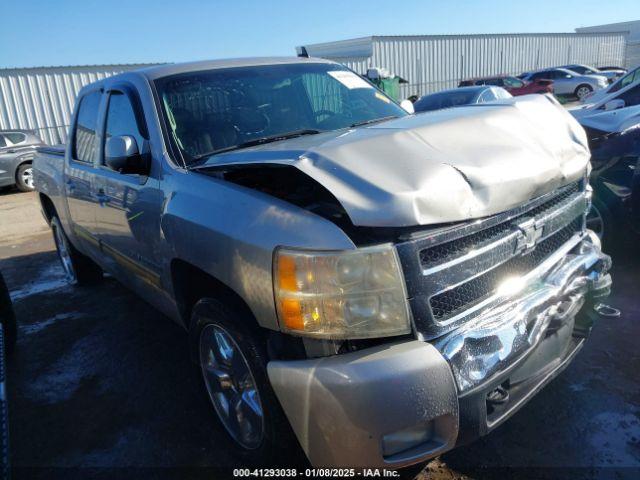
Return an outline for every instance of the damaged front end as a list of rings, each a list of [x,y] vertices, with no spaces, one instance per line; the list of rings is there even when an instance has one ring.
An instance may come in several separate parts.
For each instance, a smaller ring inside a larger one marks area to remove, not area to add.
[[[398,246],[406,274],[415,327],[419,337],[433,344],[450,366],[458,394],[460,410],[460,430],[457,443],[465,443],[490,431],[507,418],[566,366],[582,346],[591,329],[596,305],[611,292],[610,257],[602,252],[598,237],[585,228],[585,216],[590,206],[590,192],[583,180],[528,203],[519,209],[462,227],[448,229],[408,240]]]

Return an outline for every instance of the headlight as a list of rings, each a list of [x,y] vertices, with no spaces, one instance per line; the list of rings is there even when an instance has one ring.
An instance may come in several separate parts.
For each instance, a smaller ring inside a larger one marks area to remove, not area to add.
[[[390,244],[347,251],[314,251],[280,248],[276,250],[274,261],[274,288],[276,305],[281,329],[290,333],[320,338],[345,339],[355,339],[402,335],[411,331],[405,287],[396,250]]]

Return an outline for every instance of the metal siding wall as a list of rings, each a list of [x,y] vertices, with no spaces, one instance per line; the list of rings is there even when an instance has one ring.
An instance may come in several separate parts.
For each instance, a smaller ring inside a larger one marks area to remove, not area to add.
[[[77,94],[82,87],[93,82],[122,72],[140,67],[141,65],[110,66],[16,69],[0,70],[0,130],[11,129],[25,129],[34,130],[47,144],[56,144],[65,142]]]
[[[342,57],[332,57],[331,60],[342,64],[353,70],[355,72],[359,74],[365,74],[368,68],[374,66],[371,62],[371,57],[354,57],[350,58]]]
[[[630,42],[627,44],[626,55],[626,63],[624,66],[628,69],[632,69],[636,67],[640,66],[640,41],[635,42]]]
[[[525,71],[570,63],[583,63],[597,66],[623,64],[625,56],[625,39],[619,34],[580,35],[576,34],[507,34],[503,35],[401,37],[374,37],[373,52],[371,59],[340,58],[328,57],[363,72],[366,68],[354,68],[352,64],[383,67],[408,80],[410,84],[401,86],[403,98],[416,93],[420,95],[456,86],[461,79],[502,73],[509,74],[519,74]]]

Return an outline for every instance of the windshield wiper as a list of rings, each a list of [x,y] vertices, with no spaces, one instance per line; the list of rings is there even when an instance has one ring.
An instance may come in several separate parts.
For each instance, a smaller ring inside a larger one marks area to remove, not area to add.
[[[377,123],[397,118],[399,117],[395,115],[389,115],[391,116],[387,116],[368,120],[354,123],[350,125],[350,129],[351,128],[367,125],[370,124]]]
[[[222,153],[241,149],[274,142],[298,137],[306,135],[311,135],[321,133],[321,130],[313,129],[301,129],[299,130],[257,138],[238,144],[211,151],[194,157],[190,163],[189,168],[197,167],[204,160],[214,155]]]

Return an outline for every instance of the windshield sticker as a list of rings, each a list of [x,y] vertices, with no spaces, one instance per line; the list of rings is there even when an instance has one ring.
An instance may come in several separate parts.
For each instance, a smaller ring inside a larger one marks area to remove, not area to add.
[[[330,71],[327,73],[337,80],[349,89],[367,88],[372,89],[375,88],[360,77],[354,73],[349,71]]]

